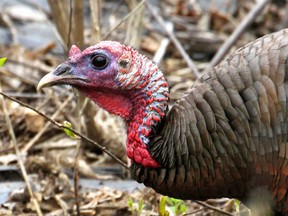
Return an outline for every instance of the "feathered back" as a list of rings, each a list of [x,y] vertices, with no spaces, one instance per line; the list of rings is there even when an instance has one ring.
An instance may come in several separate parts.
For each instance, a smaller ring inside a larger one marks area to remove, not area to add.
[[[287,191],[286,180],[288,173],[287,154],[287,119],[288,85],[287,81],[288,67],[288,30],[286,29],[261,38],[241,48],[235,52],[195,83],[183,97],[179,99],[166,116],[165,124],[150,143],[149,152],[164,167],[157,170],[149,170],[135,164],[133,165],[134,177],[139,181],[153,188],[158,192],[183,199],[204,199],[222,197],[244,197],[250,189],[261,185],[267,187],[276,201],[278,210],[288,211]]]

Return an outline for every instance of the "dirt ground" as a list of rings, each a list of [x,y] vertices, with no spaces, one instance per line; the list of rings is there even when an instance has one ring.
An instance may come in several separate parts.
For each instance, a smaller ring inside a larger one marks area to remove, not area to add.
[[[170,85],[171,105],[197,80],[197,75],[191,66],[191,62],[196,65],[196,69],[202,73],[210,66],[211,61],[217,52],[233,33],[235,29],[243,23],[248,13],[256,7],[256,1],[244,0],[184,0],[144,1],[134,0],[128,1],[93,1],[83,0],[67,1],[45,0],[15,0],[11,1],[1,0],[0,5],[0,57],[7,57],[7,61],[0,69],[0,92],[25,103],[52,119],[62,124],[65,120],[70,123],[74,129],[87,136],[105,148],[126,164],[128,163],[125,151],[125,125],[119,117],[112,116],[96,106],[68,86],[45,89],[37,93],[36,86],[41,78],[66,59],[69,47],[74,43],[82,49],[101,40],[116,40],[135,47],[158,63]],[[149,215],[249,215],[249,210],[239,201],[225,198],[203,202],[185,201],[164,197],[132,180],[126,169],[96,146],[84,140],[80,140],[74,135],[67,136],[64,131],[34,111],[6,97],[0,98],[0,215]],[[250,17],[251,23],[238,38],[233,39],[233,45],[226,55],[241,46],[261,36],[288,27],[288,3],[284,0],[275,0],[265,6],[259,15]],[[183,49],[177,47],[167,32],[178,39]],[[190,59],[183,58],[183,50],[189,54]],[[165,21],[165,27],[161,26],[159,19]]]

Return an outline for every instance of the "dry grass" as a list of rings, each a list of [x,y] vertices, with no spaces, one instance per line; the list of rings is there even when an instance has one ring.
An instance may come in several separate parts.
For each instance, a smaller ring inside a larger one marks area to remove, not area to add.
[[[171,105],[193,83],[197,76],[197,71],[202,71],[207,67],[212,54],[216,52],[242,21],[245,16],[256,4],[251,1],[239,1],[235,13],[224,13],[217,10],[203,11],[196,1],[161,1],[158,6],[147,7],[148,2],[134,0],[118,2],[95,0],[86,1],[76,0],[63,1],[49,0],[52,20],[57,28],[63,49],[65,54],[72,43],[82,48],[104,39],[117,40],[138,48],[152,58],[159,49],[159,64],[165,73],[171,89]],[[69,182],[74,177],[74,181],[81,181],[82,178],[119,180],[118,184],[126,184],[123,180],[128,178],[126,173],[109,157],[103,155],[101,150],[88,142],[84,142],[82,151],[76,151],[77,141],[68,138],[52,124],[43,120],[37,113],[29,111],[12,100],[0,99],[0,164],[11,166],[20,166],[26,185],[26,191],[12,193],[9,199],[0,209],[0,214],[8,215],[21,214],[70,215],[132,215],[127,206],[127,202],[131,196],[136,205],[142,196],[146,205],[141,215],[157,215],[160,196],[151,190],[135,190],[130,193],[103,187],[88,191],[78,190],[77,184],[73,186]],[[14,43],[8,46],[0,45],[0,54],[9,58],[4,68],[0,68],[2,91],[25,102],[58,122],[68,121],[79,131],[108,149],[122,160],[126,160],[125,151],[125,130],[122,122],[118,117],[112,116],[69,89],[57,88],[37,93],[35,88],[39,79],[66,58],[66,56],[59,57],[53,53],[55,42],[45,44],[39,49],[30,50],[18,45],[16,23],[9,14],[0,14],[3,21],[11,32]],[[274,4],[265,9],[265,15],[249,18],[254,21],[253,29],[243,33],[239,40],[233,43],[232,50],[264,34],[284,27],[287,20],[287,4],[280,7]],[[236,216],[234,202],[225,200],[207,201],[208,205],[203,207],[190,201],[186,202],[190,215],[221,215],[208,206],[212,205]],[[115,175],[95,173],[93,169],[101,170],[102,167],[112,169]],[[159,27],[159,18],[168,22],[172,27],[173,31],[166,29],[167,25]],[[156,15],[150,12],[159,7],[161,12]],[[86,15],[88,7],[91,15]],[[85,18],[89,20],[88,24],[84,22]],[[245,210],[241,205],[240,212]],[[48,16],[47,23],[51,22]],[[77,198],[75,202],[75,191]],[[19,148],[19,152],[14,150]]]

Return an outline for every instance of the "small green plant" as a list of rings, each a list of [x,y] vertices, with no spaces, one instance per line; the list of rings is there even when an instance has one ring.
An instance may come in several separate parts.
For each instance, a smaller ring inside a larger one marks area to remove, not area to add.
[[[237,213],[238,212],[239,214],[240,208],[241,201],[237,199],[235,199],[234,202],[235,208]]]
[[[166,207],[167,202],[167,198],[169,197],[166,196],[162,196],[160,200],[158,212],[160,216],[169,216],[169,212],[167,211],[165,207]]]
[[[0,58],[0,67],[2,67],[6,61],[8,59],[6,58]]]
[[[138,203],[134,202],[132,198],[130,197],[128,201],[127,202],[128,207],[131,212],[137,215],[140,215],[145,206],[144,202],[145,201],[141,198]]]
[[[73,139],[79,139],[81,138],[74,133],[68,129],[64,128],[64,133],[65,131],[66,135]],[[65,126],[72,129],[72,124],[70,122],[66,121],[64,121],[63,124]]]
[[[179,199],[171,198],[166,196],[162,196],[160,200],[159,208],[159,212],[160,216],[169,216],[169,213],[165,208],[167,205],[175,215],[180,215],[186,212],[188,208],[184,201]]]

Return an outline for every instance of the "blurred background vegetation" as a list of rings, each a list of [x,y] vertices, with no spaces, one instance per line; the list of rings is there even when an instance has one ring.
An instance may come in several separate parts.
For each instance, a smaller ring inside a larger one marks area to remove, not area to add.
[[[195,80],[197,75],[191,66],[191,61],[200,72],[207,68],[211,59],[233,32],[243,21],[249,12],[254,8],[258,1],[240,0],[168,0],[162,1],[116,0],[0,0],[0,57],[7,57],[7,62],[0,69],[0,90],[10,96],[18,99],[41,111],[59,122],[68,121],[79,131],[106,147],[122,160],[127,162],[125,150],[125,127],[121,119],[110,115],[68,87],[62,88],[56,87],[36,93],[36,87],[40,78],[66,59],[69,48],[73,43],[82,49],[103,40],[116,40],[135,47],[159,64],[169,82],[171,95],[171,104],[185,92]],[[166,201],[150,189],[143,190],[142,186],[133,181],[122,167],[96,147],[88,143],[83,143],[82,150],[75,150],[80,141],[71,139],[36,113],[12,101],[0,99],[0,187],[0,215],[42,215],[76,215],[76,202],[80,207],[80,215],[158,215],[160,210],[167,207],[169,215],[182,215],[184,211],[176,212],[178,206],[192,215],[219,215],[223,214],[207,207],[203,207],[191,201]],[[253,17],[250,25],[233,44],[230,52],[247,43],[265,34],[288,27],[288,3],[284,0],[275,0],[268,3],[259,16]],[[206,202],[235,216],[246,209],[243,205],[238,206],[233,200],[221,199]],[[80,179],[78,199],[74,200],[73,175],[77,151],[79,156],[75,164],[79,167],[77,175]],[[30,193],[23,179],[23,172],[19,170],[19,156],[25,168],[31,189]],[[172,42],[170,32],[180,43],[180,49]],[[19,147],[20,155],[15,153],[14,143]],[[183,51],[189,54],[189,60],[183,58]],[[159,19],[165,20],[164,27],[159,23]],[[15,141],[11,137],[11,127],[15,136]],[[11,121],[10,127],[6,120],[8,115]],[[31,200],[31,190],[34,196]]]

